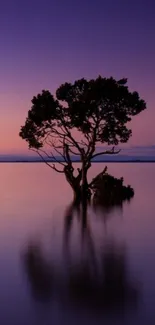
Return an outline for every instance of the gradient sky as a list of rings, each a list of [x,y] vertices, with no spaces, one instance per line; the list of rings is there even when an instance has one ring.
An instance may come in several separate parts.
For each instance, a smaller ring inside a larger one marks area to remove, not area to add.
[[[27,144],[18,137],[20,126],[24,123],[27,112],[30,107],[32,97],[43,89],[48,89],[53,93],[61,83],[83,77],[90,78],[96,77],[100,74],[107,77],[112,75],[117,78],[128,77],[128,83],[131,90],[137,90],[147,103],[148,109],[132,121],[133,135],[129,145],[151,145],[155,144],[155,66],[155,0],[136,1],[130,0],[78,0],[26,0],[6,0],[1,2],[0,13],[0,153],[27,153]]]

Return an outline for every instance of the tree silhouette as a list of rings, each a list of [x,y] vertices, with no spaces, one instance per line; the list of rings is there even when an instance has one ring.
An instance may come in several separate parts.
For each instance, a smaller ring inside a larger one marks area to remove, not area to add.
[[[77,80],[73,84],[69,83],[63,84],[57,89],[55,98],[48,90],[44,90],[32,99],[32,106],[28,113],[24,126],[21,127],[20,136],[28,142],[29,148],[36,151],[49,167],[60,173],[64,173],[73,190],[76,199],[90,195],[90,187],[87,180],[87,173],[93,159],[100,155],[109,154],[117,154],[120,150],[115,150],[115,146],[121,143],[126,143],[133,132],[128,128],[128,124],[131,120],[132,116],[136,115],[146,108],[146,104],[139,96],[138,92],[130,92],[127,85],[127,79],[116,80],[113,78],[104,78],[100,76],[96,79],[87,81],[86,79]],[[72,162],[72,155],[80,157],[81,162],[81,166],[76,172]],[[101,152],[96,152],[96,147],[99,143],[108,146],[113,146],[108,150],[104,150]],[[51,158],[55,164],[48,163]],[[59,163],[60,167],[59,169],[55,163]]]
[[[104,171],[100,173],[97,177],[95,177],[90,185],[94,194],[93,199],[93,204],[97,206],[108,207],[119,206],[125,201],[130,201],[132,197],[133,198],[134,194],[134,190],[133,189],[130,185],[126,186],[123,184],[124,180],[123,178],[116,178],[110,175],[106,172],[105,168]]]

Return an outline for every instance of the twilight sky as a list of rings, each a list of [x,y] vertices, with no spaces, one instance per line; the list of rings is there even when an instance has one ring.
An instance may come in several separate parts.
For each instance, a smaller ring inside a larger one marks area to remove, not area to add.
[[[129,145],[140,145],[149,146],[155,144],[155,41],[155,0],[149,0],[86,0],[26,0],[7,0],[1,1],[0,14],[0,153],[27,153],[27,144],[18,137],[20,126],[24,123],[27,112],[30,107],[32,97],[43,89],[48,89],[53,93],[62,82],[73,81],[78,78],[95,78],[100,74],[107,77],[112,76],[116,78],[128,77],[128,83],[131,90],[137,90],[147,103],[148,109],[135,118],[132,123],[133,135]]]

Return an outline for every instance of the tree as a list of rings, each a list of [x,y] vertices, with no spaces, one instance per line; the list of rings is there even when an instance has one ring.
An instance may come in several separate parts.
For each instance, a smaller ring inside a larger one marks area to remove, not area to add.
[[[114,148],[120,143],[126,143],[131,136],[132,132],[128,125],[132,117],[138,114],[146,108],[146,103],[139,96],[138,92],[130,92],[127,85],[127,79],[116,80],[112,77],[103,79],[100,75],[97,79],[87,81],[86,79],[76,80],[73,84],[69,83],[62,84],[56,91],[56,96],[53,96],[48,90],[44,90],[32,99],[32,106],[28,113],[24,126],[21,127],[20,136],[28,142],[29,148],[36,151],[49,167],[60,173],[64,173],[73,190],[75,199],[80,199],[90,193],[90,185],[87,180],[87,172],[91,165],[91,161],[97,156],[107,154],[116,154],[120,151]],[[80,156],[81,163],[81,167],[75,171],[72,161],[71,155]],[[108,150],[104,150],[101,152],[96,152],[96,148],[99,143],[108,146],[113,146]],[[49,163],[49,159],[54,160],[54,164]],[[60,155],[61,161],[57,158]]]

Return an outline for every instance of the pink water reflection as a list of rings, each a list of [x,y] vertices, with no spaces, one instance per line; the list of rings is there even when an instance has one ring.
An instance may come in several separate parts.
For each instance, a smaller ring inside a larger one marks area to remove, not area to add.
[[[64,221],[64,215],[66,207],[71,201],[72,197],[72,193],[63,176],[54,172],[49,168],[43,164],[38,163],[20,164],[0,164],[0,254],[1,258],[0,281],[1,292],[0,299],[6,307],[9,305],[10,317],[5,308],[0,307],[0,323],[4,321],[11,325],[11,317],[15,320],[18,313],[18,321],[16,324],[23,322],[23,317],[20,312],[16,313],[17,306],[24,313],[29,315],[28,322],[32,322],[33,317],[38,317],[38,310],[35,310],[33,304],[30,300],[29,293],[21,266],[20,257],[29,240],[38,240],[45,244],[49,252],[53,251],[55,255],[55,260],[60,259],[62,245],[62,236]],[[102,238],[113,237],[117,240],[125,242],[129,253],[129,258],[132,271],[135,276],[139,278],[143,285],[144,298],[143,303],[145,308],[141,309],[144,313],[144,319],[150,321],[154,320],[154,309],[153,302],[155,298],[155,286],[152,281],[155,271],[155,262],[153,257],[155,249],[155,206],[154,197],[155,187],[154,182],[155,164],[126,164],[112,163],[107,165],[110,173],[118,177],[123,176],[126,184],[131,184],[135,191],[135,196],[130,204],[126,203],[121,212],[116,212],[110,216],[106,224],[106,229],[102,218],[102,214],[95,216],[93,211],[88,213],[93,226],[94,235],[99,245]],[[89,178],[93,177],[104,168],[104,164],[94,164],[89,174]],[[77,246],[79,240],[77,228],[75,231],[74,249],[78,250]],[[8,290],[8,286],[13,289]],[[134,318],[131,323],[134,324]]]

